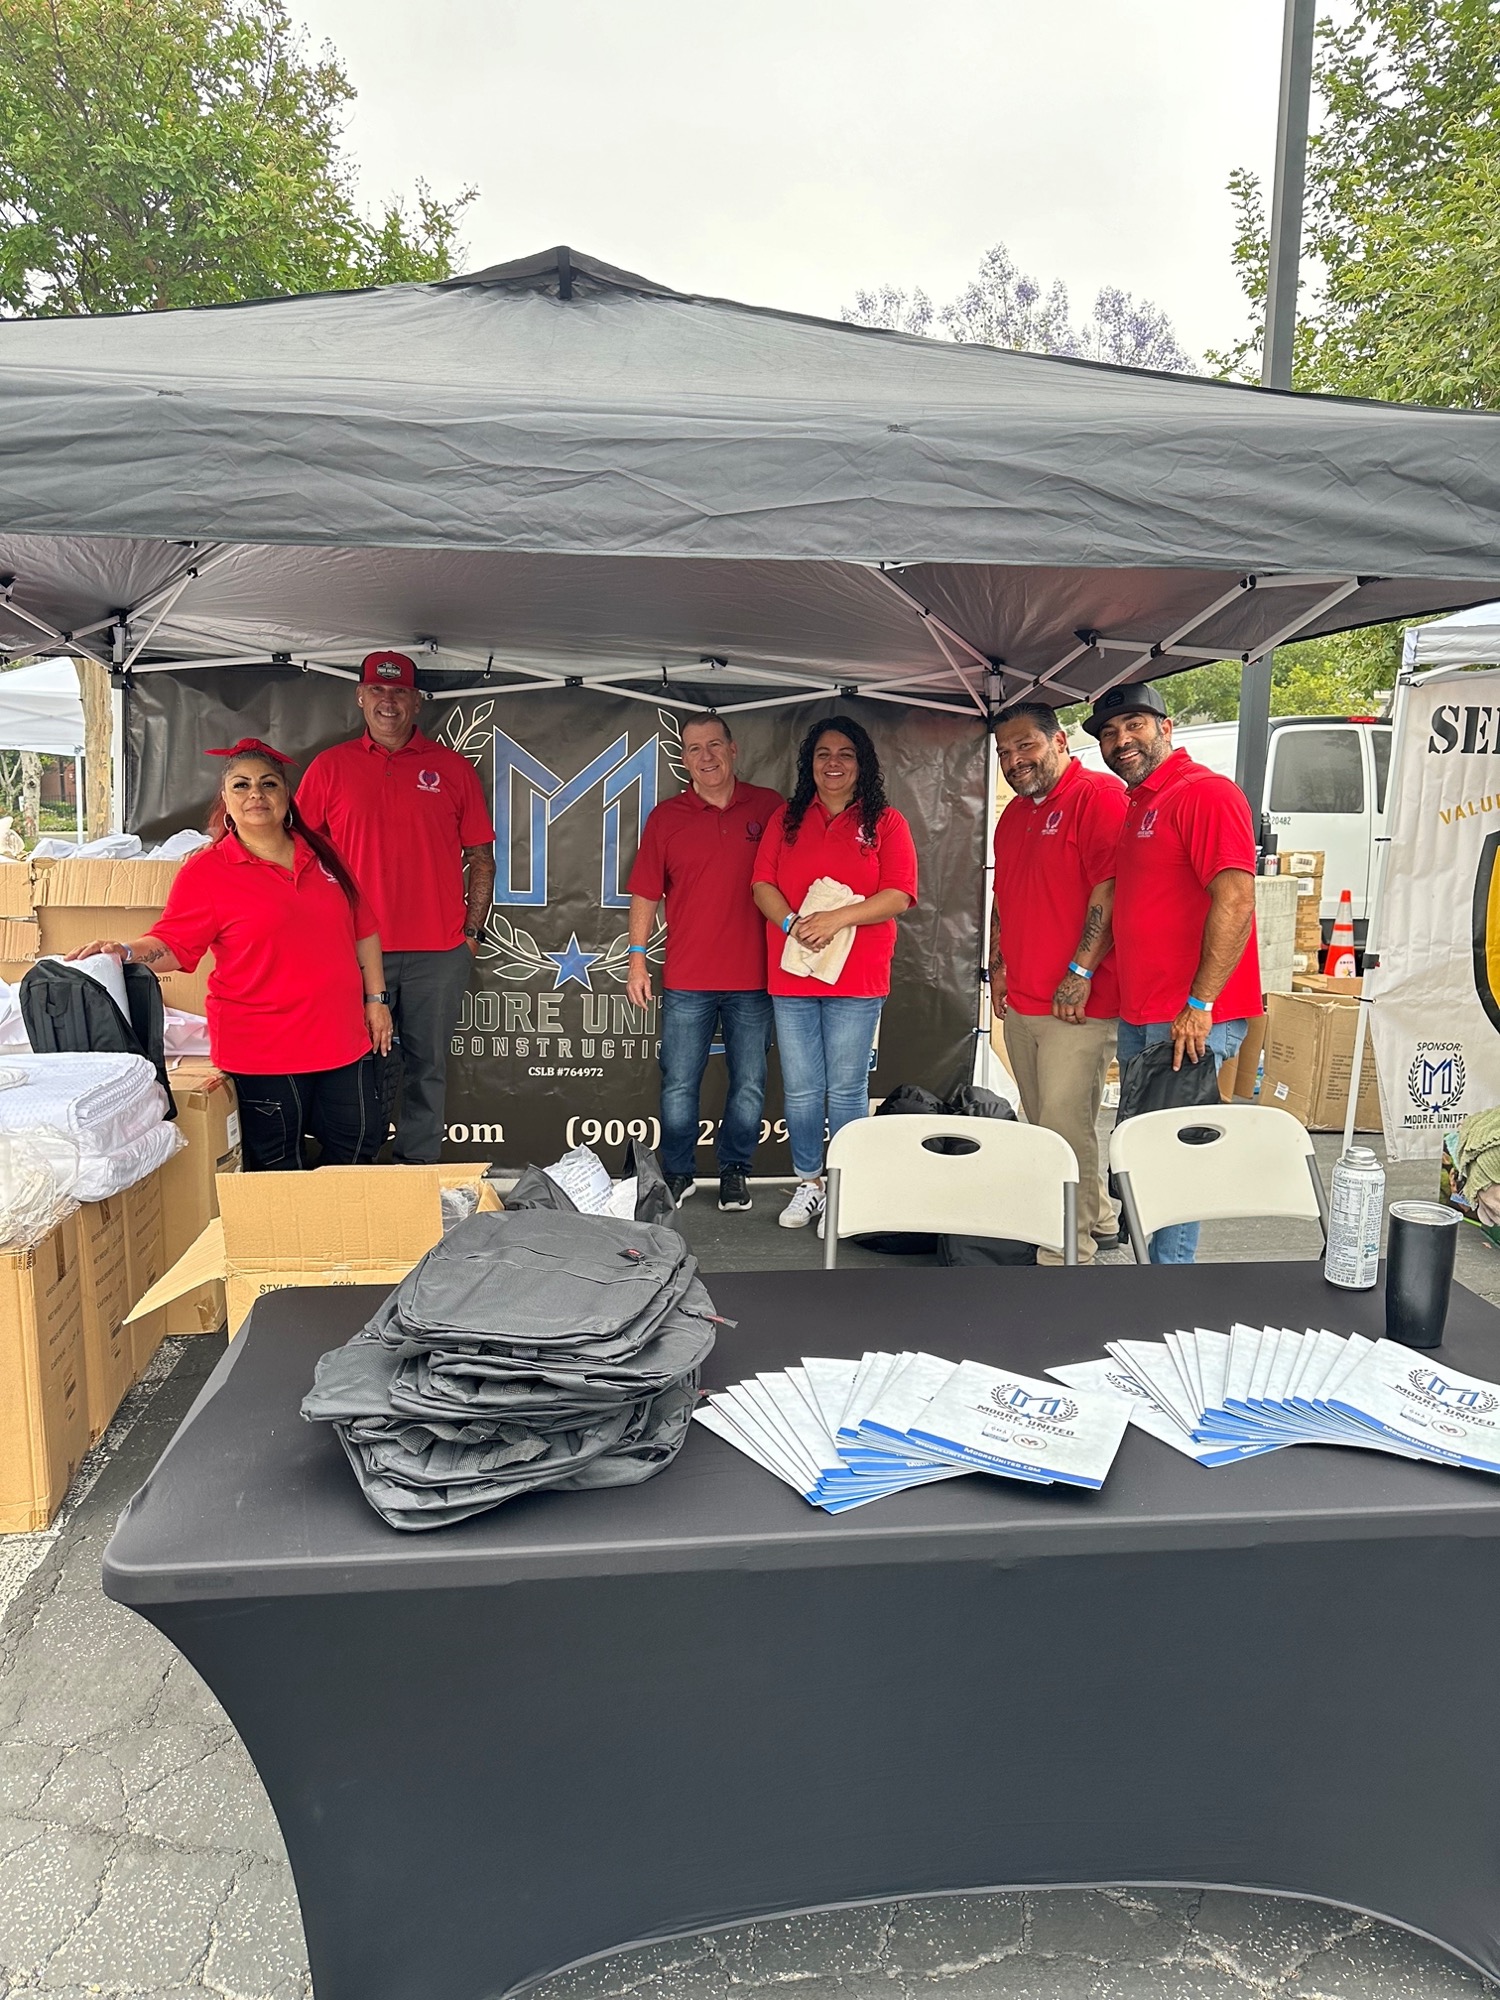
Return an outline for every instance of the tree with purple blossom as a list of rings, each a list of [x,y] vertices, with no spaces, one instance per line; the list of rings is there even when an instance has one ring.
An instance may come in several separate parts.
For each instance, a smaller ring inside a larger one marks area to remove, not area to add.
[[[987,252],[975,277],[954,300],[937,311],[920,286],[908,293],[889,284],[856,293],[854,306],[843,308],[842,318],[849,323],[924,335],[941,327],[950,339],[1024,351],[1085,358],[1126,366],[1176,372],[1197,372],[1180,343],[1168,315],[1153,303],[1110,285],[1099,289],[1090,319],[1080,331],[1072,325],[1067,287],[1058,279],[1045,289],[1037,279],[1021,271],[1002,242]]]

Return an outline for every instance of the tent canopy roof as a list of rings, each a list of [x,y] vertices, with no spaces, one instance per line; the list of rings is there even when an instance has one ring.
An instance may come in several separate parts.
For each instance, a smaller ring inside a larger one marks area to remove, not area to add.
[[[1500,664],[1500,603],[1486,603],[1460,612],[1451,617],[1411,628],[1403,636],[1403,667],[1423,671],[1444,666],[1474,666]]]
[[[374,644],[425,646],[431,669],[608,681],[715,676],[720,685],[816,692],[835,682],[977,702],[989,662],[1004,663],[996,692],[1074,699],[1125,678],[1260,652],[1279,639],[1460,606],[1500,592],[1500,416],[1319,398],[893,334],[684,294],[562,248],[449,281],[174,312],[0,324],[0,570],[13,575],[0,636],[14,650],[69,641],[134,664],[291,657],[345,672]]]
[[[69,757],[81,754],[84,746],[84,713],[76,670],[69,659],[43,661],[0,673],[0,750],[22,750]]]

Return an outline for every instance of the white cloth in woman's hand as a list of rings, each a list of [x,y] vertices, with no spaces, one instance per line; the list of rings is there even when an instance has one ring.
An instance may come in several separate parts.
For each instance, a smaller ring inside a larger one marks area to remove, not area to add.
[[[781,959],[781,969],[795,976],[812,978],[831,986],[837,982],[853,944],[855,933],[853,925],[841,928],[826,945],[817,951],[811,951],[798,940],[794,933],[787,935]],[[802,916],[839,909],[863,900],[850,887],[827,876],[816,879],[810,886],[797,915]]]

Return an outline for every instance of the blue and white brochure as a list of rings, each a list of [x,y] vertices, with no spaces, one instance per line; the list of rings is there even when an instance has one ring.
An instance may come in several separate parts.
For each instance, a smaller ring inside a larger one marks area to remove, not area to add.
[[[1282,1448],[1279,1443],[1256,1444],[1205,1442],[1195,1439],[1163,1405],[1153,1399],[1144,1387],[1126,1368],[1112,1360],[1098,1360],[1048,1367],[1046,1374],[1068,1386],[1117,1394],[1127,1399],[1130,1422],[1194,1461],[1209,1466],[1237,1462],[1242,1458]]]
[[[1372,1347],[1328,1395],[1332,1410],[1428,1457],[1492,1473],[1500,1473],[1500,1385],[1459,1372],[1395,1341],[1383,1340]]]
[[[1099,1489],[1117,1452],[1130,1416],[1130,1403],[1114,1392],[1070,1388],[965,1360],[911,1424],[910,1436],[955,1462],[990,1472]]]

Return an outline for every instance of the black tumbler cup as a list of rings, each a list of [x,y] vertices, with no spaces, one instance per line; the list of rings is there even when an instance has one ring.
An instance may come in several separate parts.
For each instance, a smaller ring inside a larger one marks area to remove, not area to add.
[[[1416,1349],[1433,1349],[1440,1344],[1448,1309],[1460,1218],[1456,1210],[1432,1202],[1410,1201],[1393,1203],[1389,1211],[1386,1283],[1386,1337]]]

